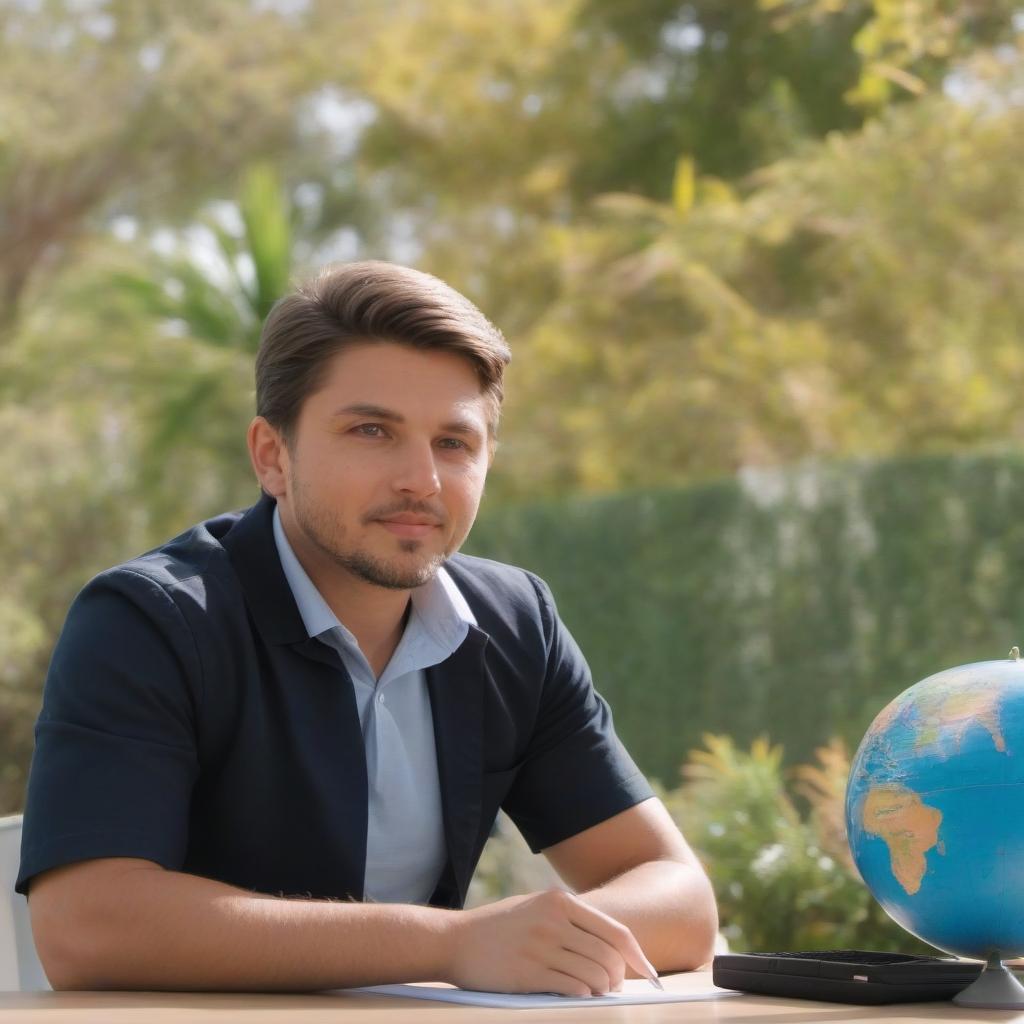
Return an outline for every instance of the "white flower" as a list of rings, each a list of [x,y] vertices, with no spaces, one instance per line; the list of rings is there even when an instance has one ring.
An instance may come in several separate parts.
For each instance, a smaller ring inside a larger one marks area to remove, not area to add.
[[[764,881],[768,880],[777,875],[783,866],[786,855],[786,851],[784,845],[780,843],[774,843],[761,848],[751,865],[751,869],[755,876]]]

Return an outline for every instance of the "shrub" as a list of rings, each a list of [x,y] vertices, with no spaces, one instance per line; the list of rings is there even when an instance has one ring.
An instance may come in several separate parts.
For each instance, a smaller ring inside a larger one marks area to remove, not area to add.
[[[704,735],[704,748],[692,751],[681,773],[681,785],[669,791],[655,783],[656,791],[704,864],[716,892],[723,935],[732,949],[758,951],[839,948],[912,951],[930,950],[887,917],[861,880],[852,861],[845,832],[844,803],[850,756],[838,738],[817,749],[814,762],[785,769],[782,748],[760,737],[745,751],[725,735]],[[557,876],[542,856],[533,856],[509,820],[502,814],[484,852],[467,901],[470,906],[559,884]]]

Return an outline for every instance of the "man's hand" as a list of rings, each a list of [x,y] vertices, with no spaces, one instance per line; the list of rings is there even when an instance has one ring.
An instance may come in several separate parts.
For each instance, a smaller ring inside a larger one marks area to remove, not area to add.
[[[621,988],[627,967],[642,976],[655,973],[629,928],[571,894],[557,889],[540,893],[514,897],[458,914],[452,920],[450,967],[447,980],[463,988],[507,992],[550,992],[570,996],[600,995]]]
[[[718,923],[713,892],[703,868],[659,799],[652,798],[543,851],[561,877],[586,903],[630,928],[651,961],[663,972],[691,970],[711,960]]]

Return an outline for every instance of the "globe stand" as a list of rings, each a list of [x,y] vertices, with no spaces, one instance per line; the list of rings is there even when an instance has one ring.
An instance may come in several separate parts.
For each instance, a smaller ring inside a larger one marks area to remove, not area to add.
[[[1024,987],[1002,962],[998,949],[990,955],[984,969],[976,980],[953,998],[954,1003],[961,1006],[977,1008],[1008,1009],[1024,1009]]]

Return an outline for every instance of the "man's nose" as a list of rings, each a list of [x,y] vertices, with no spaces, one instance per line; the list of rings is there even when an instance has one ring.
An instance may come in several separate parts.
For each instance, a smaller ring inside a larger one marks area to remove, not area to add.
[[[435,494],[440,490],[440,483],[433,446],[428,443],[406,445],[393,480],[393,486],[396,491],[423,496]]]

